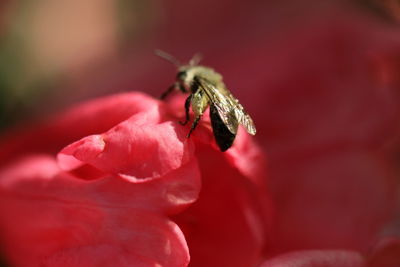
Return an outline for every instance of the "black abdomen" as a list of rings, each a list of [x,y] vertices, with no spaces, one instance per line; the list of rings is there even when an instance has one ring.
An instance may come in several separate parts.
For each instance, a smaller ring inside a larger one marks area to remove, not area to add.
[[[235,138],[236,134],[232,134],[224,123],[220,117],[216,108],[211,103],[210,108],[210,115],[214,136],[219,147],[222,152],[223,152],[230,148],[232,145]]]

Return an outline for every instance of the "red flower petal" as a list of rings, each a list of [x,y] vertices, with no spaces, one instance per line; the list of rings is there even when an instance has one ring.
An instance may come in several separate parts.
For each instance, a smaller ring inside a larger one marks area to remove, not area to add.
[[[3,239],[6,243],[6,254],[12,262],[18,266],[50,264],[58,266],[70,266],[75,263],[80,263],[91,266],[105,262],[112,262],[116,258],[127,266],[132,264],[140,266],[148,264],[155,264],[177,266],[185,265],[189,259],[186,243],[178,227],[160,213],[156,212],[152,203],[155,199],[147,203],[146,195],[156,195],[160,190],[151,194],[155,186],[149,186],[133,185],[118,179],[112,178],[104,179],[98,183],[79,180],[65,173],[61,173],[49,179],[48,174],[49,166],[57,167],[56,162],[50,158],[38,157],[33,157],[20,162],[1,173],[0,177],[8,180],[7,184],[2,186],[0,209],[2,213],[8,216],[2,216],[0,222]],[[37,170],[29,175],[24,168],[35,165]],[[117,188],[124,186],[133,190],[113,191]],[[167,194],[159,202],[169,199]],[[192,176],[178,176],[186,179]],[[183,204],[175,201],[169,204]],[[128,198],[134,193],[133,199]],[[118,193],[118,198],[112,195]]]
[[[317,15],[313,15],[280,35],[271,44],[270,37],[260,37],[250,48],[235,56],[237,62],[242,62],[236,69],[238,73],[229,73],[238,79],[238,86],[249,88],[243,95],[251,97],[254,117],[258,130],[258,137],[268,155],[270,188],[277,213],[276,227],[272,233],[274,240],[271,250],[280,252],[297,249],[354,249],[366,252],[375,237],[393,212],[395,196],[395,168],[384,148],[398,132],[398,104],[396,92],[398,85],[395,79],[376,80],[374,69],[378,67],[373,59],[378,55],[388,58],[399,58],[400,39],[382,25],[376,23],[369,18],[347,11],[322,8]],[[254,69],[250,84],[239,75],[239,70],[245,68]],[[396,72],[396,68],[389,71]]]
[[[242,172],[240,164],[231,166],[232,162],[235,164],[241,161],[233,155],[229,156],[209,147],[205,145],[196,145],[196,154],[199,160],[203,184],[202,191],[198,200],[184,212],[174,217],[185,234],[191,252],[191,266],[253,266],[259,261],[265,242],[264,218],[272,219],[268,215],[269,202],[266,196],[265,188],[254,182],[254,180],[260,180],[259,172],[254,171],[252,167]],[[253,166],[264,163],[260,152],[247,160],[253,159]],[[239,139],[248,139],[245,135],[237,135]],[[245,175],[251,173],[250,177]],[[231,157],[235,159],[226,159]]]
[[[274,258],[267,260],[260,267],[281,267],[285,266],[296,267],[360,267],[366,267],[365,262],[363,258],[359,253],[351,251],[329,250],[325,251],[321,250],[312,250],[308,251],[300,251],[288,253],[283,254]]]
[[[5,252],[11,263],[22,266],[30,265],[46,265],[69,266],[79,263],[87,266],[109,263],[117,263],[122,266],[146,266],[150,265],[173,266],[184,266],[188,264],[189,254],[185,239],[180,230],[167,216],[180,212],[197,199],[200,188],[200,179],[198,166],[182,128],[174,127],[174,123],[162,121],[169,117],[159,106],[159,102],[136,94],[132,94],[139,107],[130,119],[125,120],[105,133],[89,136],[65,148],[59,159],[60,164],[67,172],[62,171],[58,166],[52,154],[32,154],[13,161],[0,170],[0,212],[5,215],[1,217],[0,222]],[[63,128],[73,127],[76,122],[81,135],[97,127],[78,123],[83,121],[96,120],[102,120],[118,101],[124,102],[125,98],[116,96],[98,100],[81,106],[63,116],[69,118]],[[57,129],[52,123],[36,132],[36,137],[40,137],[40,130]],[[46,141],[58,144],[63,137],[53,136]],[[130,104],[134,104],[129,96],[125,95]],[[93,176],[91,180],[85,179],[88,174]],[[136,177],[148,179],[138,181]]]
[[[310,156],[302,159],[290,162],[290,167],[274,165],[271,175],[279,175],[280,180],[274,180],[273,187],[280,190],[275,192],[279,206],[277,210],[278,218],[274,234],[275,238],[275,248],[284,247],[289,249],[323,247],[321,248],[340,247],[362,250],[366,248],[385,221],[389,218],[395,190],[394,177],[390,176],[389,167],[384,161],[377,159],[375,154],[363,152],[333,152],[326,155]]]
[[[134,94],[104,98],[82,105],[36,131],[32,136],[48,138],[49,145],[27,147],[32,156],[20,156],[20,160],[15,159],[22,151],[22,144],[30,137],[16,138],[13,146],[9,147],[14,154],[13,162],[0,169],[0,213],[8,215],[0,219],[6,253],[12,263],[18,265],[26,264],[68,266],[76,264],[91,265],[110,263],[110,264],[144,266],[152,265],[171,266],[184,266],[188,264],[189,256],[185,238],[189,240],[193,266],[221,265],[230,257],[230,266],[239,266],[259,262],[264,244],[264,214],[268,209],[263,180],[265,173],[263,169],[264,159],[260,151],[247,135],[240,129],[233,147],[227,153],[221,153],[215,144],[208,119],[203,120],[190,139],[185,138],[189,127],[181,127],[171,114],[178,114],[182,109],[182,98],[165,105],[141,95]],[[59,146],[68,137],[59,137],[75,125],[72,136],[87,136],[65,147],[59,154],[57,163],[53,154],[45,153],[39,155],[32,152],[40,151],[45,152],[53,145]],[[123,116],[112,115],[113,106],[118,106],[119,101],[124,105],[125,101],[133,106],[137,100],[139,108],[123,114],[127,117],[119,121]],[[202,200],[191,207],[198,198],[200,187],[200,170],[196,159],[200,160],[201,174],[206,186],[202,192]],[[100,126],[90,123],[108,116],[114,117]],[[173,215],[185,232],[184,238],[179,227],[165,216]],[[50,128],[53,137],[47,136]],[[194,152],[193,142],[197,146]]]
[[[150,109],[155,108],[162,103],[141,93],[125,93],[92,100],[71,109],[61,114],[54,115],[45,122],[33,125],[23,125],[20,129],[16,129],[1,138],[0,165],[4,164],[20,154],[43,152],[56,153],[65,146],[72,142],[91,134],[104,132],[121,122],[138,113],[142,113]],[[154,117],[154,122],[158,119]]]
[[[77,162],[66,161],[66,155],[71,155],[81,162],[92,165],[94,167],[107,173],[117,174],[127,178],[136,179],[142,179],[148,177],[159,177],[187,163],[193,155],[193,150],[187,141],[186,134],[182,129],[177,129],[177,124],[168,122],[160,124],[152,125],[151,122],[145,125],[137,121],[137,118],[144,119],[139,116],[135,116],[130,119],[123,122],[113,128],[104,134],[91,136],[85,138],[70,145],[61,151],[59,158],[62,167],[68,170],[78,167]]]
[[[369,267],[396,267],[400,266],[400,238],[386,238],[381,240],[376,244],[368,258]]]

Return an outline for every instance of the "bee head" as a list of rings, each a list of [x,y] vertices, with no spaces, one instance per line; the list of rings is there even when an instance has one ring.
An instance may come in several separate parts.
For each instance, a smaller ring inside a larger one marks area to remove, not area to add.
[[[180,70],[177,74],[176,79],[177,81],[181,81],[182,82],[186,80],[187,75],[187,71],[185,70]]]
[[[191,91],[190,90],[190,84],[191,80],[190,75],[190,68],[187,66],[181,66],[178,70],[178,72],[176,76],[176,81],[180,90],[183,92]]]

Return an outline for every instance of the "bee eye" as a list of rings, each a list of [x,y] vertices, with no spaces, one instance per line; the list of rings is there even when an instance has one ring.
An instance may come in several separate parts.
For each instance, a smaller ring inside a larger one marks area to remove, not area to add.
[[[177,78],[176,76],[177,80],[181,80],[181,81],[185,80],[185,79],[187,75],[186,71],[181,71],[177,73]]]

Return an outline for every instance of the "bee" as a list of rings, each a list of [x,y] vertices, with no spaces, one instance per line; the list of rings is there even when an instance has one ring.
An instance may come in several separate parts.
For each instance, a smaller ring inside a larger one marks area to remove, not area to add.
[[[211,68],[197,64],[202,60],[199,54],[195,55],[186,65],[182,65],[177,59],[162,51],[156,49],[155,53],[159,56],[173,63],[178,69],[175,82],[161,95],[161,99],[165,99],[173,90],[179,90],[185,93],[189,93],[184,105],[186,118],[179,124],[186,125],[190,120],[190,116],[189,111],[191,107],[194,114],[194,118],[187,139],[195,129],[203,114],[209,106],[210,108],[210,118],[214,136],[219,148],[223,152],[231,147],[237,134],[239,124],[243,125],[247,132],[252,135],[256,135],[256,128],[252,119],[244,109],[237,99],[229,91],[224,84],[222,75]]]

